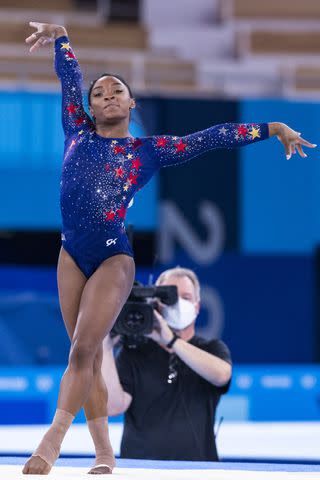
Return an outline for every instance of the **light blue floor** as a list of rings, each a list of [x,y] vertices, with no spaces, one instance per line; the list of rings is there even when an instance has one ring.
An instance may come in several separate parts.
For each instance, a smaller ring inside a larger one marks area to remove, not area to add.
[[[117,459],[117,467],[124,468],[139,468],[162,469],[203,469],[207,470],[211,469],[261,471],[276,471],[299,472],[320,472],[320,465],[308,464],[295,464],[265,463],[220,462],[216,463],[212,462],[164,461],[144,460],[121,459]],[[91,466],[93,458],[60,458],[55,465],[60,466],[87,467]],[[0,465],[23,465],[28,457],[0,456]]]

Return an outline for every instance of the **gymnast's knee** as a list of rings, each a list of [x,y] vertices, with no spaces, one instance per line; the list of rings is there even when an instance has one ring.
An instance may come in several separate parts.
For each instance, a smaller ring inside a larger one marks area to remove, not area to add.
[[[96,345],[94,345],[86,339],[80,340],[82,339],[78,339],[73,342],[70,352],[69,359],[69,365],[72,369],[79,370],[86,368],[93,368],[95,362],[95,358],[97,353],[96,349]]]
[[[94,376],[102,375],[101,374],[102,363],[103,357],[103,350],[101,345],[98,350],[94,359],[93,368],[93,372]]]

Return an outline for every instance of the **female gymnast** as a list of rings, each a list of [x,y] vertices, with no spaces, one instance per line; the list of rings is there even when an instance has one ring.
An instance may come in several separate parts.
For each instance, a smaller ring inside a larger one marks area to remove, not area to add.
[[[184,137],[178,137],[165,135],[141,138],[133,138],[128,129],[131,109],[135,108],[135,101],[129,86],[118,76],[111,74],[102,74],[92,85],[89,92],[89,108],[91,117],[84,111],[82,97],[82,77],[78,62],[68,39],[66,29],[59,25],[29,22],[37,30],[26,39],[31,51],[55,41],[55,67],[62,86],[62,120],[65,137],[65,146],[61,185],[62,245],[57,268],[60,306],[65,324],[71,343],[68,365],[61,381],[57,408],[52,424],[35,451],[23,468],[24,474],[48,474],[59,455],[61,443],[77,412],[84,406],[88,426],[95,446],[96,460],[89,473],[94,474],[112,473],[115,461],[109,438],[107,418],[107,391],[101,374],[102,352],[102,341],[111,329],[131,290],[135,272],[133,253],[125,232],[124,220],[128,206],[137,190],[143,187],[160,167],[180,164],[211,149],[244,146],[276,135],[283,144],[288,159],[297,149],[301,156],[306,157],[301,146],[316,147],[300,137],[298,133],[282,123],[244,124],[221,124]]]

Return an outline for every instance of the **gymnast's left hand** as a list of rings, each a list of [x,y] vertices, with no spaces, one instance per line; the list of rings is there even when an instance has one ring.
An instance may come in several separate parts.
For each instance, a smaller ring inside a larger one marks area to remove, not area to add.
[[[298,151],[299,155],[304,158],[307,157],[301,146],[305,146],[309,148],[314,148],[318,145],[313,144],[302,138],[300,133],[292,129],[284,123],[276,122],[268,123],[269,127],[269,137],[277,136],[278,140],[284,145],[287,161],[292,157],[290,156]]]

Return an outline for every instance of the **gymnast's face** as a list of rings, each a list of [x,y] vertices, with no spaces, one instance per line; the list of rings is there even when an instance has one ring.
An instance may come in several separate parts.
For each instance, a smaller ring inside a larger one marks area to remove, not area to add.
[[[92,89],[90,96],[90,113],[95,119],[96,124],[106,123],[111,124],[115,124],[126,119],[129,120],[130,114],[130,110],[135,107],[135,102],[133,98],[131,98],[127,87],[118,78],[111,76],[104,76],[97,80]]]

